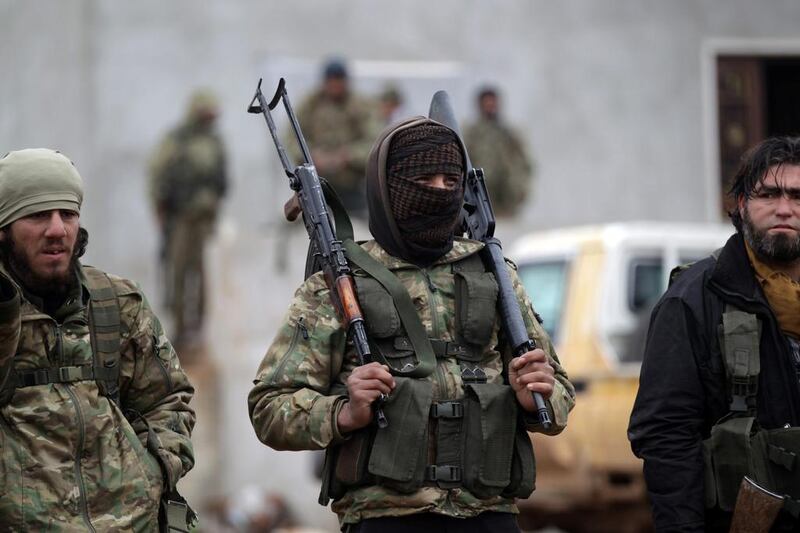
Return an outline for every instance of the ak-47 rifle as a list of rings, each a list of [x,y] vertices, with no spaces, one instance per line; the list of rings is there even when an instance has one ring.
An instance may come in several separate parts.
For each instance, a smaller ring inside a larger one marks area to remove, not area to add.
[[[758,484],[746,475],[742,481],[737,497],[729,533],[765,533],[769,532],[785,502],[785,498],[766,489]]]
[[[465,151],[467,176],[466,180],[463,217],[469,238],[485,243],[482,252],[484,260],[494,274],[499,287],[499,303],[503,328],[515,356],[519,356],[535,348],[535,342],[529,338],[503,254],[501,242],[494,236],[495,220],[491,204],[485,184],[483,170],[473,168],[469,156]],[[434,120],[449,127],[462,137],[447,92],[439,91],[434,94],[430,107],[429,117]],[[532,392],[533,399],[536,406],[540,423],[545,429],[549,429],[552,423],[544,400],[540,393]]]
[[[337,237],[331,220],[322,185],[298,122],[291,106],[285,86],[285,80],[281,78],[273,99],[268,104],[262,92],[260,79],[255,95],[248,106],[248,113],[262,114],[266,121],[294,195],[285,205],[284,210],[287,219],[293,221],[301,212],[316,260],[323,271],[326,283],[330,291],[332,301],[343,322],[354,345],[361,365],[371,362],[372,357],[366,333],[363,315],[357,299],[354,284],[342,243]],[[274,109],[282,100],[303,157],[303,163],[293,168],[278,135],[276,127],[270,111]],[[380,428],[388,427],[388,422],[381,407],[382,399],[374,404],[376,422]]]

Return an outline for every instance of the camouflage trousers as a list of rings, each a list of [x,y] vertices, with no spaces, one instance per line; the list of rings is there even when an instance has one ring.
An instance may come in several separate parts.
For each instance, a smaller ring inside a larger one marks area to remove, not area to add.
[[[200,332],[205,312],[206,294],[205,266],[204,255],[207,242],[213,232],[214,220],[206,216],[201,217],[188,215],[175,217],[172,223],[166,251],[164,268],[166,296],[166,305],[172,316],[175,342],[186,342],[190,336]]]

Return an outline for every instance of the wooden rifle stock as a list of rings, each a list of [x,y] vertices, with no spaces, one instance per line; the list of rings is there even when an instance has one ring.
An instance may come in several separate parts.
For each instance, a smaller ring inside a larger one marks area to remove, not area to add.
[[[784,503],[784,497],[772,493],[745,475],[740,486],[732,519],[730,533],[768,533],[775,521]]]

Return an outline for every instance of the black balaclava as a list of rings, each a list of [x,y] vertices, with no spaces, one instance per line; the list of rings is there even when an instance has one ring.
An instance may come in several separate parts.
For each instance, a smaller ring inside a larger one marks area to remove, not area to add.
[[[464,193],[464,169],[466,165],[465,151],[461,141],[453,130],[427,117],[412,117],[387,127],[377,138],[367,161],[367,202],[369,209],[369,229],[378,244],[391,255],[419,266],[428,266],[451,250],[455,234],[460,234],[459,225]],[[457,175],[461,177],[460,186],[453,190],[443,190],[417,183],[411,178],[436,174]]]
[[[445,254],[452,248],[453,234],[463,202],[463,181],[454,189],[441,189],[413,181],[415,177],[439,174],[462,176],[463,172],[462,154],[457,139],[451,130],[437,124],[423,124],[404,130],[395,135],[390,146],[387,161],[387,177],[391,211],[403,238],[412,253],[411,259],[415,262],[427,263]]]
[[[415,117],[389,127],[380,135],[369,157],[367,173],[367,188],[370,230],[378,243],[390,254],[419,266],[428,266],[450,251],[458,226],[463,203],[465,156],[460,140],[451,129],[425,117]],[[417,182],[412,178],[436,174],[455,175],[461,177],[459,186],[451,190],[440,189]]]

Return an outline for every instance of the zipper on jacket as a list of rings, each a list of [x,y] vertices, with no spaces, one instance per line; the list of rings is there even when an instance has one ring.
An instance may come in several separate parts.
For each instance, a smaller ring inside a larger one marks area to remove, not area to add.
[[[438,290],[433,284],[427,271],[421,268],[420,270],[426,281],[426,287],[428,295],[429,308],[431,317],[432,333],[431,339],[440,339],[440,331],[436,309],[437,299],[436,294]]]
[[[76,480],[79,490],[79,501],[82,517],[87,526],[92,533],[96,533],[95,529],[91,523],[88,512],[88,505],[86,497],[86,489],[82,474],[81,461],[86,438],[85,431],[85,420],[77,397],[72,389],[72,385],[68,383],[64,383],[65,389],[70,397],[75,407],[76,414],[79,432],[79,438],[74,460]],[[59,361],[64,365],[63,339],[62,337],[61,324],[56,323],[56,344]]]
[[[308,334],[307,329],[302,322],[304,317],[300,317],[297,322],[290,344],[272,375],[270,379],[270,383],[273,384],[277,381],[277,377],[281,375],[283,369],[296,345],[301,332],[302,330],[304,339],[308,339]]]
[[[164,377],[164,379],[167,385],[167,392],[171,393],[173,389],[172,382],[168,370],[165,366],[164,362],[161,360],[160,355],[161,348],[158,344],[158,339],[154,334],[152,337],[152,341],[155,359],[156,359],[156,363]]]

